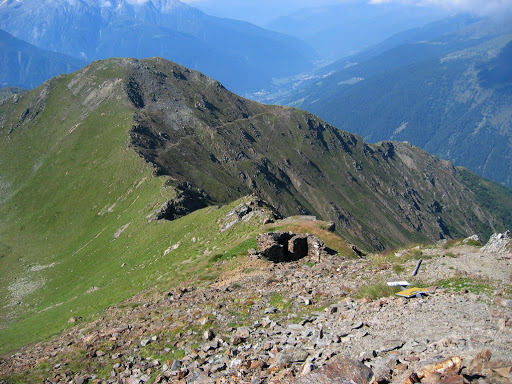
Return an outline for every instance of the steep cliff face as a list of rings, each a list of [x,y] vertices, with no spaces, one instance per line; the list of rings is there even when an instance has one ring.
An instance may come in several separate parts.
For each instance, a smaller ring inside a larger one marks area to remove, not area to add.
[[[292,108],[262,105],[239,97],[229,92],[219,83],[201,74],[160,59],[127,62],[128,73],[124,81],[126,92],[135,111],[131,140],[134,148],[161,173],[203,189],[215,201],[224,203],[249,193],[254,193],[269,201],[285,215],[313,214],[336,223],[338,230],[354,242],[363,243],[372,248],[383,248],[416,240],[434,240],[481,231],[487,232],[502,225],[490,212],[478,205],[474,195],[463,182],[459,171],[449,163],[440,160],[406,143],[385,142],[378,145],[366,145],[359,137],[336,129],[309,113]]]

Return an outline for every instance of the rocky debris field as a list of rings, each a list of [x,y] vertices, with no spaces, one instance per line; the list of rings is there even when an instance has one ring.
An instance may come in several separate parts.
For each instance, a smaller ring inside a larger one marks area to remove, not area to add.
[[[201,286],[187,285],[157,294],[142,293],[104,312],[101,317],[90,323],[71,317],[72,327],[56,339],[28,347],[0,361],[0,382],[89,383],[304,383],[468,383],[491,384],[512,382],[512,275],[510,242],[501,247],[478,247],[474,238],[432,247],[417,247],[390,254],[351,258],[327,254],[285,263],[275,263],[253,256],[238,260],[234,269],[227,268],[217,280]],[[400,297],[389,291],[386,281],[407,280],[424,288],[425,294],[410,298]],[[422,262],[416,277],[410,276],[420,258]],[[497,240],[510,240],[507,233]]]

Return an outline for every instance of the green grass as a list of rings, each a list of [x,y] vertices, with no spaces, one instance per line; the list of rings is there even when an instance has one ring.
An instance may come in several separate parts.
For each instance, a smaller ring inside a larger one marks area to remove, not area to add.
[[[75,105],[75,100],[83,95],[74,96],[68,86],[69,76],[63,76],[51,85],[67,97],[49,100],[36,121],[6,137],[4,131],[0,132],[0,153],[15,160],[8,165],[0,160],[1,181],[9,185],[7,197],[0,207],[0,347],[0,353],[6,353],[27,344],[46,339],[73,325],[68,323],[69,317],[82,317],[85,322],[104,309],[146,289],[166,289],[187,280],[211,282],[219,271],[208,267],[207,250],[217,249],[221,259],[230,259],[247,252],[256,240],[250,239],[240,243],[241,237],[257,233],[260,222],[242,222],[223,232],[219,231],[218,219],[234,208],[241,200],[221,208],[205,208],[173,222],[148,221],[148,217],[163,203],[174,194],[165,177],[156,177],[151,166],[143,161],[129,146],[129,133],[133,113],[120,102],[105,102],[96,110],[87,115],[82,104]],[[19,294],[21,287],[27,289],[24,295]],[[20,111],[28,107],[20,103]],[[97,78],[99,85],[105,79]],[[90,92],[89,88],[79,92]]]
[[[47,360],[38,364],[35,368],[31,370],[27,370],[21,373],[9,375],[9,376],[4,378],[8,384],[24,384],[29,383],[44,382],[44,380],[52,370],[52,366]]]
[[[274,307],[280,310],[281,311],[285,311],[291,308],[292,304],[292,301],[284,297],[284,295],[280,293],[273,293],[270,297],[270,299],[269,304]]]
[[[493,293],[495,289],[491,283],[481,279],[471,278],[460,276],[456,276],[456,277],[439,280],[434,284],[451,292],[456,292],[464,289],[475,294],[483,294],[489,297]]]
[[[228,261],[236,257],[241,256],[246,256],[249,249],[254,248],[252,249],[257,249],[257,242],[256,237],[253,236],[241,242],[225,252],[219,252],[212,255],[209,259],[210,263],[216,263],[220,261]]]
[[[474,247],[482,247],[482,243],[480,241],[471,239],[466,242],[466,245]]]
[[[367,284],[358,288],[358,289],[353,296],[358,299],[363,298],[367,298],[372,300],[376,300],[382,298],[391,296],[404,289],[401,287],[392,287],[388,286],[385,282],[376,282],[374,283]]]

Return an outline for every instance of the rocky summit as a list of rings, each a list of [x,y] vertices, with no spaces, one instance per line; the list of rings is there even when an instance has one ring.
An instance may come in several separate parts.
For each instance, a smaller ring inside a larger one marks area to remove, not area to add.
[[[78,318],[68,319],[75,326],[54,340],[26,348],[0,362],[0,373],[6,377],[55,383],[384,383],[408,384],[413,383],[510,383],[512,379],[512,307],[510,238],[507,250],[493,250],[496,234],[484,248],[473,239],[426,247],[413,247],[388,255],[369,255],[364,258],[347,258],[336,255],[308,256],[298,261],[276,263],[250,254],[207,287],[182,286],[155,294],[142,293],[106,311],[95,321],[85,322]],[[423,263],[413,283],[424,287],[422,296],[406,298],[381,289],[385,282],[408,279],[421,256]],[[496,276],[496,269],[505,272]]]

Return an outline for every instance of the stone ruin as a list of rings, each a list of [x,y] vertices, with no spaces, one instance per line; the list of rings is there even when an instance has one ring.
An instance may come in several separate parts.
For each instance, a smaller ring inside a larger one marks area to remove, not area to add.
[[[249,255],[264,259],[275,263],[290,262],[299,260],[306,257],[310,257],[319,261],[322,255],[327,254],[326,247],[323,241],[309,234],[296,234],[292,232],[269,232],[257,236],[258,251],[250,250]]]

